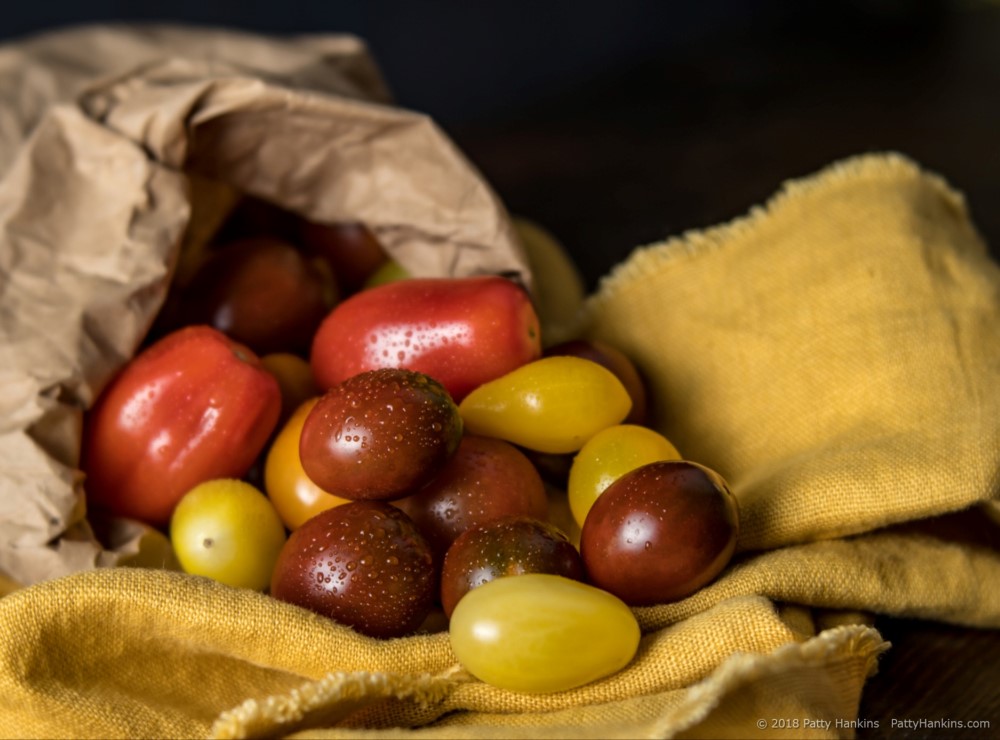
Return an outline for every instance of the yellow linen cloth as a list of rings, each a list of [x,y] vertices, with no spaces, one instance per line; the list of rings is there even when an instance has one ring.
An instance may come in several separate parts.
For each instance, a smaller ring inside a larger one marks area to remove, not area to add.
[[[638,655],[622,672],[579,689],[547,695],[518,694],[482,684],[458,666],[444,631],[379,642],[271,597],[164,570],[109,568],[79,573],[14,591],[0,601],[0,735],[11,737],[789,737],[773,720],[796,717],[795,737],[852,737],[863,686],[887,645],[858,612],[919,617],[978,627],[1000,627],[1000,528],[995,517],[1000,465],[1000,272],[972,227],[962,199],[942,181],[898,155],[871,155],[839,163],[810,178],[788,184],[771,202],[731,224],[640,249],[604,280],[587,304],[580,329],[614,343],[638,360],[656,400],[657,424],[688,458],[716,468],[730,481],[744,517],[737,558],[717,581],[682,602],[635,609],[644,633]]]

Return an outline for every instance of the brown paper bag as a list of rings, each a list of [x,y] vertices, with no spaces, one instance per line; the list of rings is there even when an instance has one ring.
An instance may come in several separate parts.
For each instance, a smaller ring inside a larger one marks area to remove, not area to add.
[[[85,518],[85,500],[77,465],[81,414],[143,338],[162,304],[182,250],[195,250],[210,237],[239,194],[253,195],[317,222],[364,221],[388,251],[414,275],[464,275],[482,272],[514,273],[530,286],[528,266],[502,204],[463,156],[427,117],[389,106],[386,88],[360,40],[337,35],[280,40],[235,33],[165,27],[79,29],[36,38],[0,50],[0,211],[0,571],[23,585],[141,555],[143,547],[156,549],[158,533],[130,522],[115,522],[102,547]]]

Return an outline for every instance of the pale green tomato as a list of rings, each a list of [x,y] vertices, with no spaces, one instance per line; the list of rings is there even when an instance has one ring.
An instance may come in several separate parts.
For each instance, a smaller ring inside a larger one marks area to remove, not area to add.
[[[174,511],[170,525],[170,537],[179,562],[186,572],[211,578],[228,585],[263,591],[270,583],[272,573],[280,551],[286,540],[286,532],[274,507],[264,494],[248,483],[233,479],[217,479],[200,484],[184,495]]]
[[[362,288],[367,289],[395,281],[409,279],[411,276],[408,270],[394,260],[390,258],[372,273],[365,281]]]
[[[620,380],[612,372],[595,362],[574,356],[551,356],[527,363],[508,373],[475,389],[464,398],[458,408],[469,433],[500,438],[538,452],[553,453],[566,453],[578,451],[588,439],[600,430],[621,422],[631,410],[631,398]]]
[[[569,690],[613,674],[627,665],[636,653],[640,638],[639,625],[631,610],[618,598],[603,590],[562,576],[534,573],[501,577],[467,592],[457,604],[450,619],[449,632],[453,651],[465,669],[484,682],[511,691],[541,693]]]
[[[568,499],[574,519],[582,527],[587,514],[595,501],[609,485],[626,473],[648,463],[681,459],[679,452],[669,440],[654,430],[636,425],[622,424],[609,427],[591,437],[572,460],[567,486]]]

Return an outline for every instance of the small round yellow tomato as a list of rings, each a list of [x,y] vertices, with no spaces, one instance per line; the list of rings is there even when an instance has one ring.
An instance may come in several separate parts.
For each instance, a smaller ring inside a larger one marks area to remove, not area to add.
[[[170,536],[177,558],[185,572],[208,577],[228,585],[263,591],[269,584],[279,554],[286,540],[286,532],[273,506],[263,493],[245,481],[234,479],[214,479],[196,486],[183,496],[173,513],[170,524]]]
[[[654,430],[637,425],[621,424],[609,427],[597,433],[585,444],[574,458],[570,470],[567,486],[568,499],[574,519],[582,527],[587,514],[595,501],[609,485],[626,473],[648,463],[681,459],[679,452],[669,440]]]
[[[566,453],[578,451],[588,439],[602,429],[621,422],[629,412],[632,401],[621,381],[610,371],[593,361],[571,356],[552,356],[527,363],[508,373],[475,389],[464,398],[458,408],[469,433],[500,438],[538,452],[551,453]]]
[[[319,398],[313,397],[299,406],[278,433],[267,454],[264,471],[264,487],[285,526],[292,531],[320,512],[348,502],[348,500],[326,492],[309,478],[303,468],[299,454],[299,442],[306,417]]]
[[[261,356],[261,362],[265,369],[273,375],[277,381],[281,392],[282,406],[280,420],[283,422],[290,418],[293,412],[305,401],[318,395],[319,391],[314,380],[309,362],[295,354],[283,352],[278,352]]]

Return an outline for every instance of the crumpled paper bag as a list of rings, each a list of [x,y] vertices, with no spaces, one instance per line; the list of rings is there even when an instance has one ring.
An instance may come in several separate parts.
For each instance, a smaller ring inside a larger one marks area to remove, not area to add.
[[[795,737],[852,737],[862,686],[887,646],[863,613],[913,616],[979,627],[1000,627],[1000,527],[981,510],[998,497],[998,403],[1000,279],[954,190],[899,156],[858,157],[788,186],[774,199],[733,224],[642,248],[608,277],[590,300],[580,326],[588,335],[613,341],[635,357],[652,385],[661,427],[687,457],[722,470],[740,501],[746,525],[736,560],[716,582],[681,602],[635,609],[644,634],[636,659],[620,673],[579,689],[548,695],[517,694],[484,685],[460,669],[442,632],[381,642],[264,595],[173,572],[132,568],[93,569],[35,584],[0,600],[0,733],[7,736],[140,737],[788,737],[788,728],[770,726],[775,717],[801,718]]]
[[[134,353],[162,304],[180,256],[202,248],[242,194],[261,198],[315,222],[365,221],[389,252],[414,275],[512,274],[532,286],[526,259],[502,204],[466,159],[428,117],[387,105],[387,90],[361,41],[347,36],[300,37],[281,41],[227,31],[166,27],[76,28],[0,48],[0,362],[0,572],[24,585],[88,568],[110,565],[162,551],[162,538],[154,530],[121,520],[110,523],[101,544],[85,517],[82,477],[77,469],[81,414],[116,370]]]

